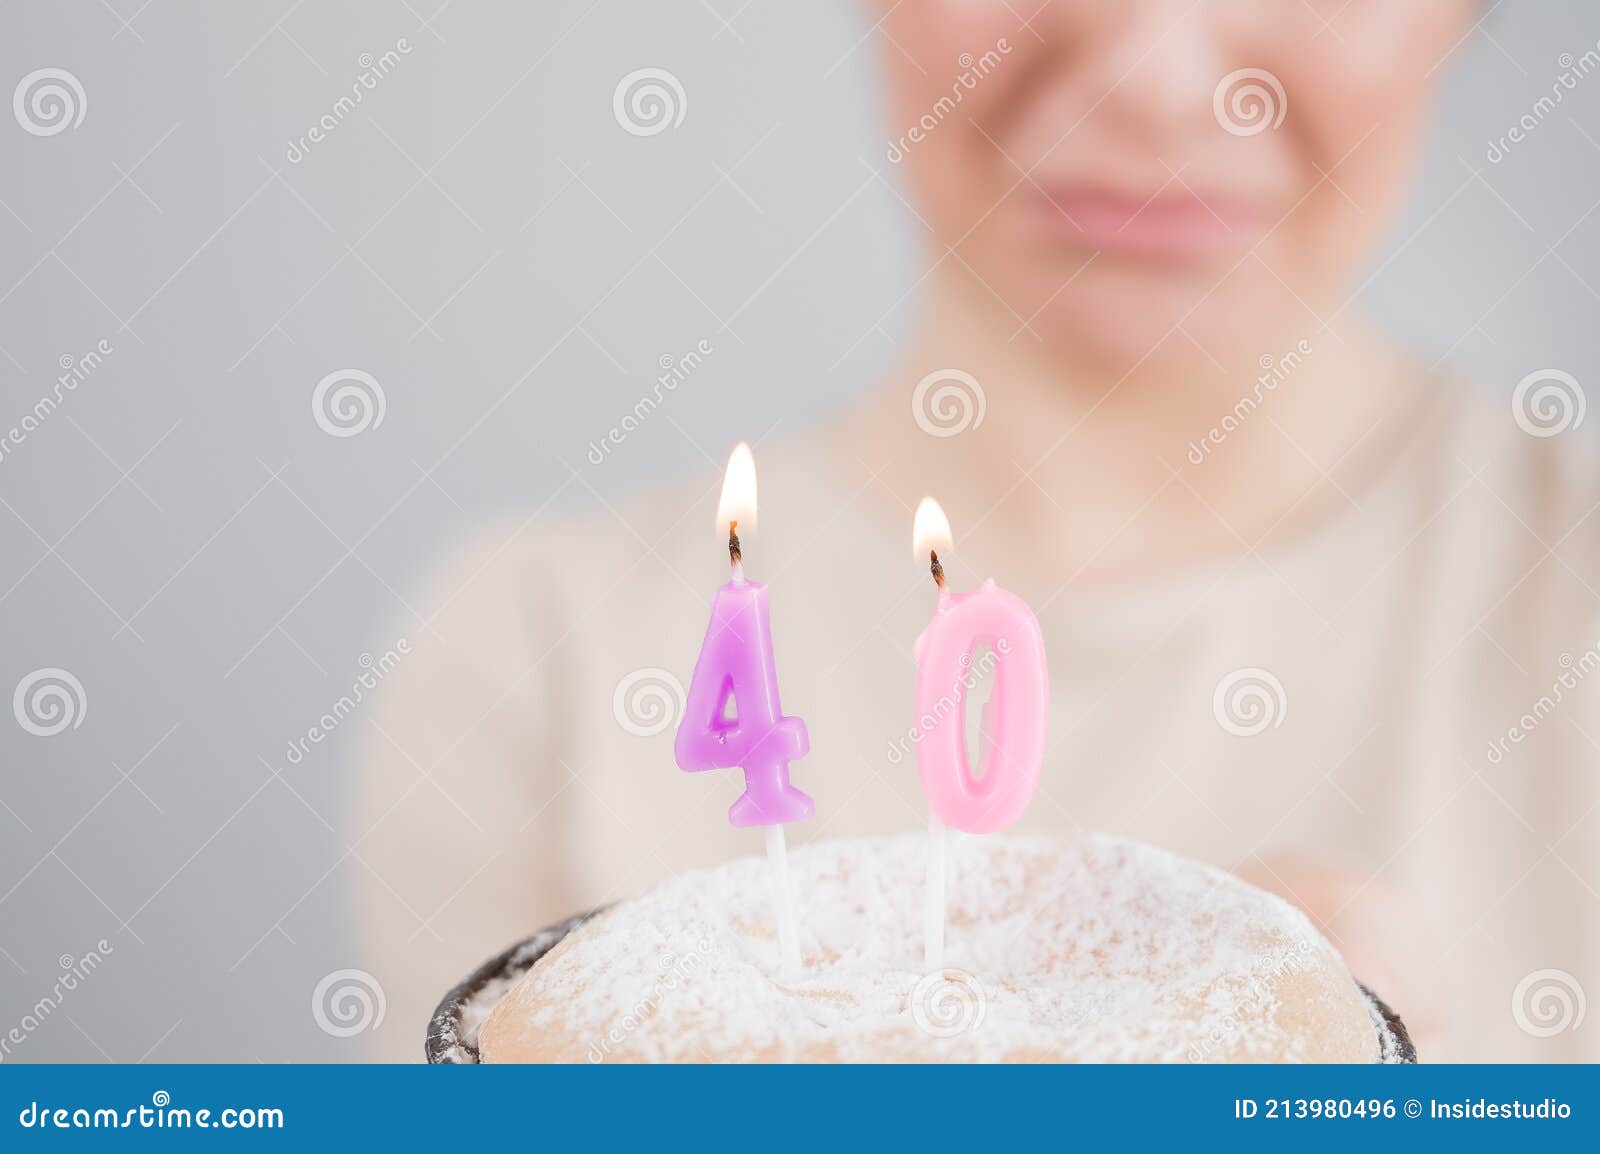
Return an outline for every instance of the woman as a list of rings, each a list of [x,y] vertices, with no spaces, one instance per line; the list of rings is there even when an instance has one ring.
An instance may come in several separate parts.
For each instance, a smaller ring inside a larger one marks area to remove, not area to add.
[[[1594,480],[1528,402],[1563,381],[1531,381],[1518,412],[1436,375],[1392,346],[1358,316],[1363,269],[1403,203],[1441,65],[1480,14],[1469,0],[1416,3],[990,3],[885,0],[877,10],[891,139],[888,167],[928,242],[920,322],[889,379],[825,430],[758,445],[764,533],[745,536],[746,569],[770,585],[785,706],[808,722],[812,752],[790,772],[818,801],[817,820],[790,829],[794,840],[918,829],[926,814],[907,747],[913,640],[934,601],[927,573],[907,556],[912,506],[935,493],[957,530],[947,568],[958,589],[992,574],[1034,605],[1050,649],[1052,709],[1044,779],[1022,830],[1113,830],[1230,868],[1306,907],[1361,977],[1409,1019],[1427,1058],[1578,1058],[1584,1034],[1549,1021],[1550,997],[1596,987],[1596,685],[1582,685],[1596,647]],[[390,993],[390,1056],[413,1057],[426,1012],[452,980],[524,930],[638,891],[664,875],[760,849],[722,816],[740,786],[736,770],[686,777],[672,767],[672,719],[636,712],[639,688],[688,677],[725,557],[711,534],[720,460],[692,481],[566,526],[539,515],[492,532],[439,576],[429,631],[391,677],[354,824],[373,882],[360,901],[373,969]]]

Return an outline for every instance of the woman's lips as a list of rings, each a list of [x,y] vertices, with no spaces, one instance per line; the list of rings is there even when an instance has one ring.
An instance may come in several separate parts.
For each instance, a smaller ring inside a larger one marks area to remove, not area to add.
[[[1231,195],[1209,195],[1169,189],[1143,197],[1081,186],[1047,186],[1033,191],[1031,208],[1042,226],[1055,239],[1080,248],[1150,260],[1192,260],[1232,253],[1254,242],[1260,231],[1265,214],[1250,202]]]

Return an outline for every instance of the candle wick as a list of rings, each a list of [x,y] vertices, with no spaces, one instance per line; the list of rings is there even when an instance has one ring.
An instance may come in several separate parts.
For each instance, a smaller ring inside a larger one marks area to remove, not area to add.
[[[930,569],[934,582],[942,594],[946,589],[946,583],[943,566],[934,550],[930,549]]]
[[[728,545],[732,574],[732,580],[737,583],[744,583],[745,577],[742,562],[742,552],[741,543],[736,531],[737,521],[730,520]]]

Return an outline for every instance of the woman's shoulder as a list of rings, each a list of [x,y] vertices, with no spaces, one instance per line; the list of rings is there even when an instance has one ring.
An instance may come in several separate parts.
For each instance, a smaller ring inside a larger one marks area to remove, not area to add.
[[[1413,574],[1419,614],[1436,623],[1443,650],[1454,652],[1459,636],[1485,630],[1526,669],[1544,668],[1555,652],[1586,631],[1596,612],[1593,575],[1600,548],[1600,459],[1581,390],[1568,393],[1566,402],[1534,398],[1541,385],[1440,374],[1429,379],[1430,402],[1411,419],[1418,423],[1405,467],[1394,470],[1379,507],[1389,510],[1389,533],[1378,556],[1390,575]],[[1569,416],[1562,417],[1559,404],[1570,404]]]
[[[1470,379],[1454,374],[1439,374],[1432,384],[1438,395],[1434,411],[1438,425],[1431,462],[1442,484],[1479,491],[1499,513],[1550,543],[1582,533],[1600,495],[1600,425],[1587,421],[1588,400],[1580,382],[1564,370],[1540,369],[1511,382]]]

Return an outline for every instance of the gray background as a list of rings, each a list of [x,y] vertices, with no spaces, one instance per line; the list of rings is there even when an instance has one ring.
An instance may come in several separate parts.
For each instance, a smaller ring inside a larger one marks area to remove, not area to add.
[[[11,2],[0,9],[0,94],[44,66],[70,70],[88,97],[81,126],[38,138],[0,111],[0,430],[49,392],[60,362],[109,341],[106,361],[0,464],[0,691],[44,666],[69,669],[84,685],[82,724],[48,739],[0,723],[0,1035],[52,991],[63,957],[80,958],[104,938],[114,951],[6,1060],[348,1060],[362,1048],[319,1029],[309,1007],[318,980],[353,961],[344,891],[357,866],[341,826],[354,724],[293,766],[284,753],[413,618],[410,603],[434,559],[491,517],[551,503],[551,515],[595,503],[573,470],[608,498],[646,480],[710,468],[682,430],[708,446],[803,423],[873,381],[915,304],[916,262],[873,94],[881,38],[856,4],[725,0],[362,3]],[[1539,366],[1600,378],[1599,296],[1600,76],[1593,76],[1498,166],[1484,150],[1550,88],[1563,53],[1583,54],[1600,36],[1593,4],[1500,3],[1446,61],[1447,93],[1421,191],[1361,301],[1407,341],[1497,391]],[[672,405],[596,468],[586,450],[647,390],[662,356],[680,356],[704,338],[718,348]],[[688,98],[681,126],[645,139],[621,131],[611,106],[621,76],[650,65],[676,74]],[[329,437],[312,418],[311,391],[332,370],[370,371],[386,396],[384,423],[356,437]],[[405,36],[413,51],[298,165],[285,152],[356,80],[362,53],[382,54]]]

